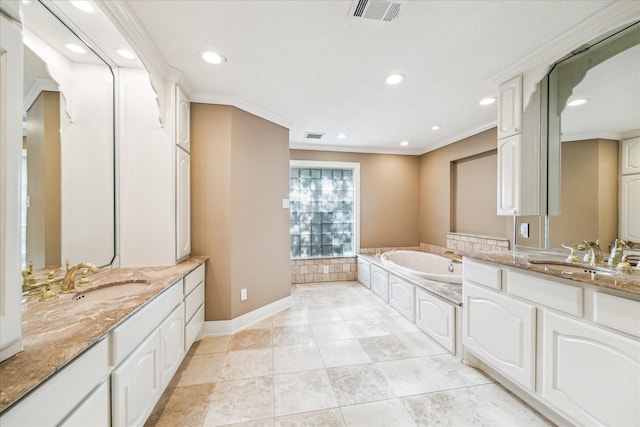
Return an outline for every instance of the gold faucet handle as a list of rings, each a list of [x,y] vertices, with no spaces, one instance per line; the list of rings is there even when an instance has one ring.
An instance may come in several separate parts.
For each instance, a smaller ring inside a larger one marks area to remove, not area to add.
[[[628,261],[628,254],[624,254],[621,261],[616,267],[617,270],[625,273],[629,273],[633,272],[633,269]]]
[[[564,244],[561,244],[562,247],[570,250],[570,255],[568,256],[566,261],[569,262],[574,263],[579,262],[579,258],[576,254],[576,250],[579,248],[575,245],[568,246]]]

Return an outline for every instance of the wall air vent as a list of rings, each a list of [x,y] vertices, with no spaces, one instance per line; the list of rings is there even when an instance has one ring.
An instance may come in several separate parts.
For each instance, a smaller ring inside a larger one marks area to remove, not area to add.
[[[322,139],[324,137],[324,133],[312,132],[306,132],[304,136],[305,139],[309,139],[318,140]]]
[[[364,18],[386,22],[391,22],[399,16],[401,6],[405,4],[408,0],[385,1],[383,0],[354,0],[351,7],[350,15],[357,18]]]

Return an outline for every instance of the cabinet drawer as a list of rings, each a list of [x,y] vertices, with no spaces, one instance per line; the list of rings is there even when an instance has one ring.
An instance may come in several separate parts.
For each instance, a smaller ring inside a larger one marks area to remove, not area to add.
[[[595,291],[593,301],[594,306],[593,311],[594,321],[600,324],[635,336],[640,338],[640,301],[631,300]]]
[[[130,353],[134,350],[143,339],[148,335],[172,312],[175,307],[179,305],[183,298],[182,279],[149,302],[130,318],[125,320],[123,324],[115,328],[110,335],[112,340],[112,365],[117,366]]]
[[[205,271],[204,264],[201,264],[200,266],[190,273],[184,277],[184,296],[188,295],[194,288],[204,281],[205,275]]]
[[[85,399],[61,425],[63,427],[111,427],[110,388],[110,381],[106,380],[89,396]]]
[[[564,284],[544,279],[527,274],[523,274],[512,270],[508,270],[507,292],[511,294],[530,301],[579,317],[583,316],[583,289],[579,287]]]
[[[107,340],[102,340],[89,349],[68,365],[64,369],[53,376],[28,396],[19,402],[7,412],[0,417],[0,425],[4,427],[17,426],[30,426],[57,425],[78,405],[109,375],[109,356]]]
[[[200,283],[185,299],[185,320],[188,321],[194,314],[199,307],[203,304],[204,300],[204,295],[205,289],[204,283]]]
[[[190,321],[185,325],[185,352],[189,350],[194,341],[197,339],[201,332],[204,324],[204,305],[202,305],[197,311]]]
[[[472,260],[465,257],[463,264],[463,274],[464,280],[491,288],[499,290],[502,288],[501,277],[501,268],[496,266]]]

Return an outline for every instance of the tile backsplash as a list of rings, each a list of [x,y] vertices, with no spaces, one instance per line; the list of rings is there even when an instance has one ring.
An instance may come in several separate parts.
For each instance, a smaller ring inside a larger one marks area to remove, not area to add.
[[[447,249],[457,251],[471,252],[490,251],[510,251],[510,242],[508,238],[485,236],[461,233],[455,233],[451,232],[447,234]]]

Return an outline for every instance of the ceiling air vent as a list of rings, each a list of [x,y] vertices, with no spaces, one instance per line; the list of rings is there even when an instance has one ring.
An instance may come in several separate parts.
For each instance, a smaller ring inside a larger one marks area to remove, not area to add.
[[[304,136],[305,139],[309,139],[318,140],[322,139],[324,135],[324,133],[310,132],[306,132]]]
[[[382,0],[354,0],[351,7],[351,16],[358,18],[365,18],[380,21],[390,22],[397,18],[400,12],[401,6],[409,0],[384,1]]]

